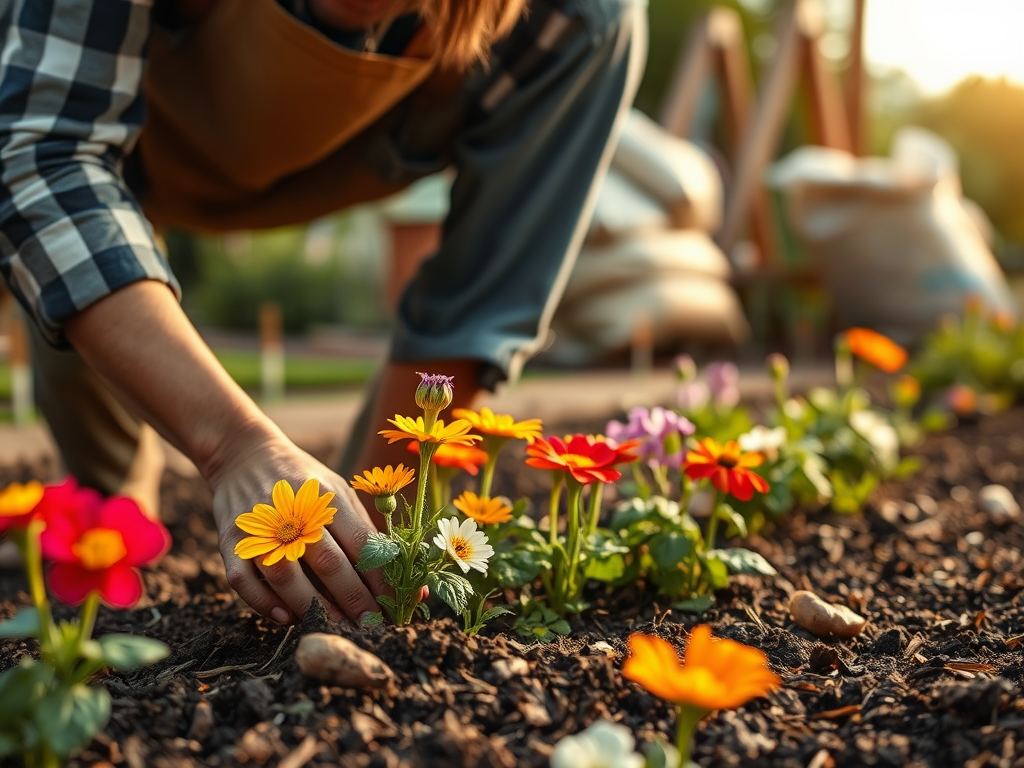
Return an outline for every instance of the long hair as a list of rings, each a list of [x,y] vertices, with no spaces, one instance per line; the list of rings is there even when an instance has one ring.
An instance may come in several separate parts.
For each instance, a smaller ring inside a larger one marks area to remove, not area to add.
[[[442,65],[463,70],[474,63],[485,61],[489,55],[492,44],[508,34],[526,11],[529,0],[424,0],[420,8],[423,19],[433,34],[435,46]]]

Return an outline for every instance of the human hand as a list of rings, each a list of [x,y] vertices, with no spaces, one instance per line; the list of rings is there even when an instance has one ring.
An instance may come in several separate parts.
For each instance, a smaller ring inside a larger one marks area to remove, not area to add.
[[[300,619],[319,591],[303,568],[303,563],[323,585],[328,611],[335,620],[347,618],[357,622],[367,613],[380,611],[374,595],[390,593],[379,571],[360,574],[354,567],[363,544],[374,528],[366,511],[346,482],[276,431],[258,427],[234,436],[221,455],[228,458],[216,462],[204,473],[214,492],[214,514],[219,533],[219,545],[226,568],[228,582],[249,606],[262,615],[281,623]],[[247,561],[235,554],[236,544],[248,535],[236,525],[237,515],[252,511],[256,503],[271,504],[273,486],[280,480],[286,480],[296,492],[310,477],[320,480],[320,494],[332,492],[336,495],[329,505],[338,509],[334,519],[326,528],[322,540],[309,545],[299,561],[280,560],[269,566],[263,564],[264,554]]]

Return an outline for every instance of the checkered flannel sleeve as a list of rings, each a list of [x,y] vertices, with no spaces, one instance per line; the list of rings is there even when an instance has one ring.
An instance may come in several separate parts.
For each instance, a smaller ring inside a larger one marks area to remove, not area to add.
[[[0,0],[0,268],[10,287],[35,318],[48,341],[63,344],[62,325],[90,304],[135,281],[153,278],[179,290],[171,272],[154,241],[153,232],[121,176],[121,162],[136,141],[144,113],[140,92],[152,0],[12,0]]]

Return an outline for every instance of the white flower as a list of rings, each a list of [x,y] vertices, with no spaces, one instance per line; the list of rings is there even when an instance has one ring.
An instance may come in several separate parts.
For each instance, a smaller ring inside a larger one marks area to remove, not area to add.
[[[898,434],[892,425],[883,417],[871,410],[854,411],[850,416],[850,425],[858,433],[871,445],[883,466],[894,467],[898,464],[900,443]]]
[[[643,768],[645,761],[642,756],[634,752],[635,741],[630,729],[606,720],[599,720],[579,734],[563,738],[555,748],[550,760],[550,768]]]
[[[786,444],[788,436],[785,428],[780,426],[773,429],[769,429],[762,425],[757,425],[750,431],[737,438],[740,446],[744,451],[764,453],[769,459],[774,459],[777,455],[779,449]]]
[[[439,534],[434,537],[433,542],[438,548],[448,553],[465,574],[472,568],[482,573],[487,572],[487,560],[495,553],[484,533],[477,530],[477,523],[470,518],[460,524],[457,516],[437,521]]]

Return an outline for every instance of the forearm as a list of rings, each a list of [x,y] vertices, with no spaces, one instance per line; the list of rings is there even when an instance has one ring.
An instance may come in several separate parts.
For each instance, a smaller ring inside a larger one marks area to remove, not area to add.
[[[65,333],[80,355],[107,383],[124,404],[157,429],[163,437],[192,459],[207,480],[214,483],[233,442],[279,435],[277,429],[224,370],[183,313],[169,287],[153,280],[134,283],[90,305],[67,323]]]

